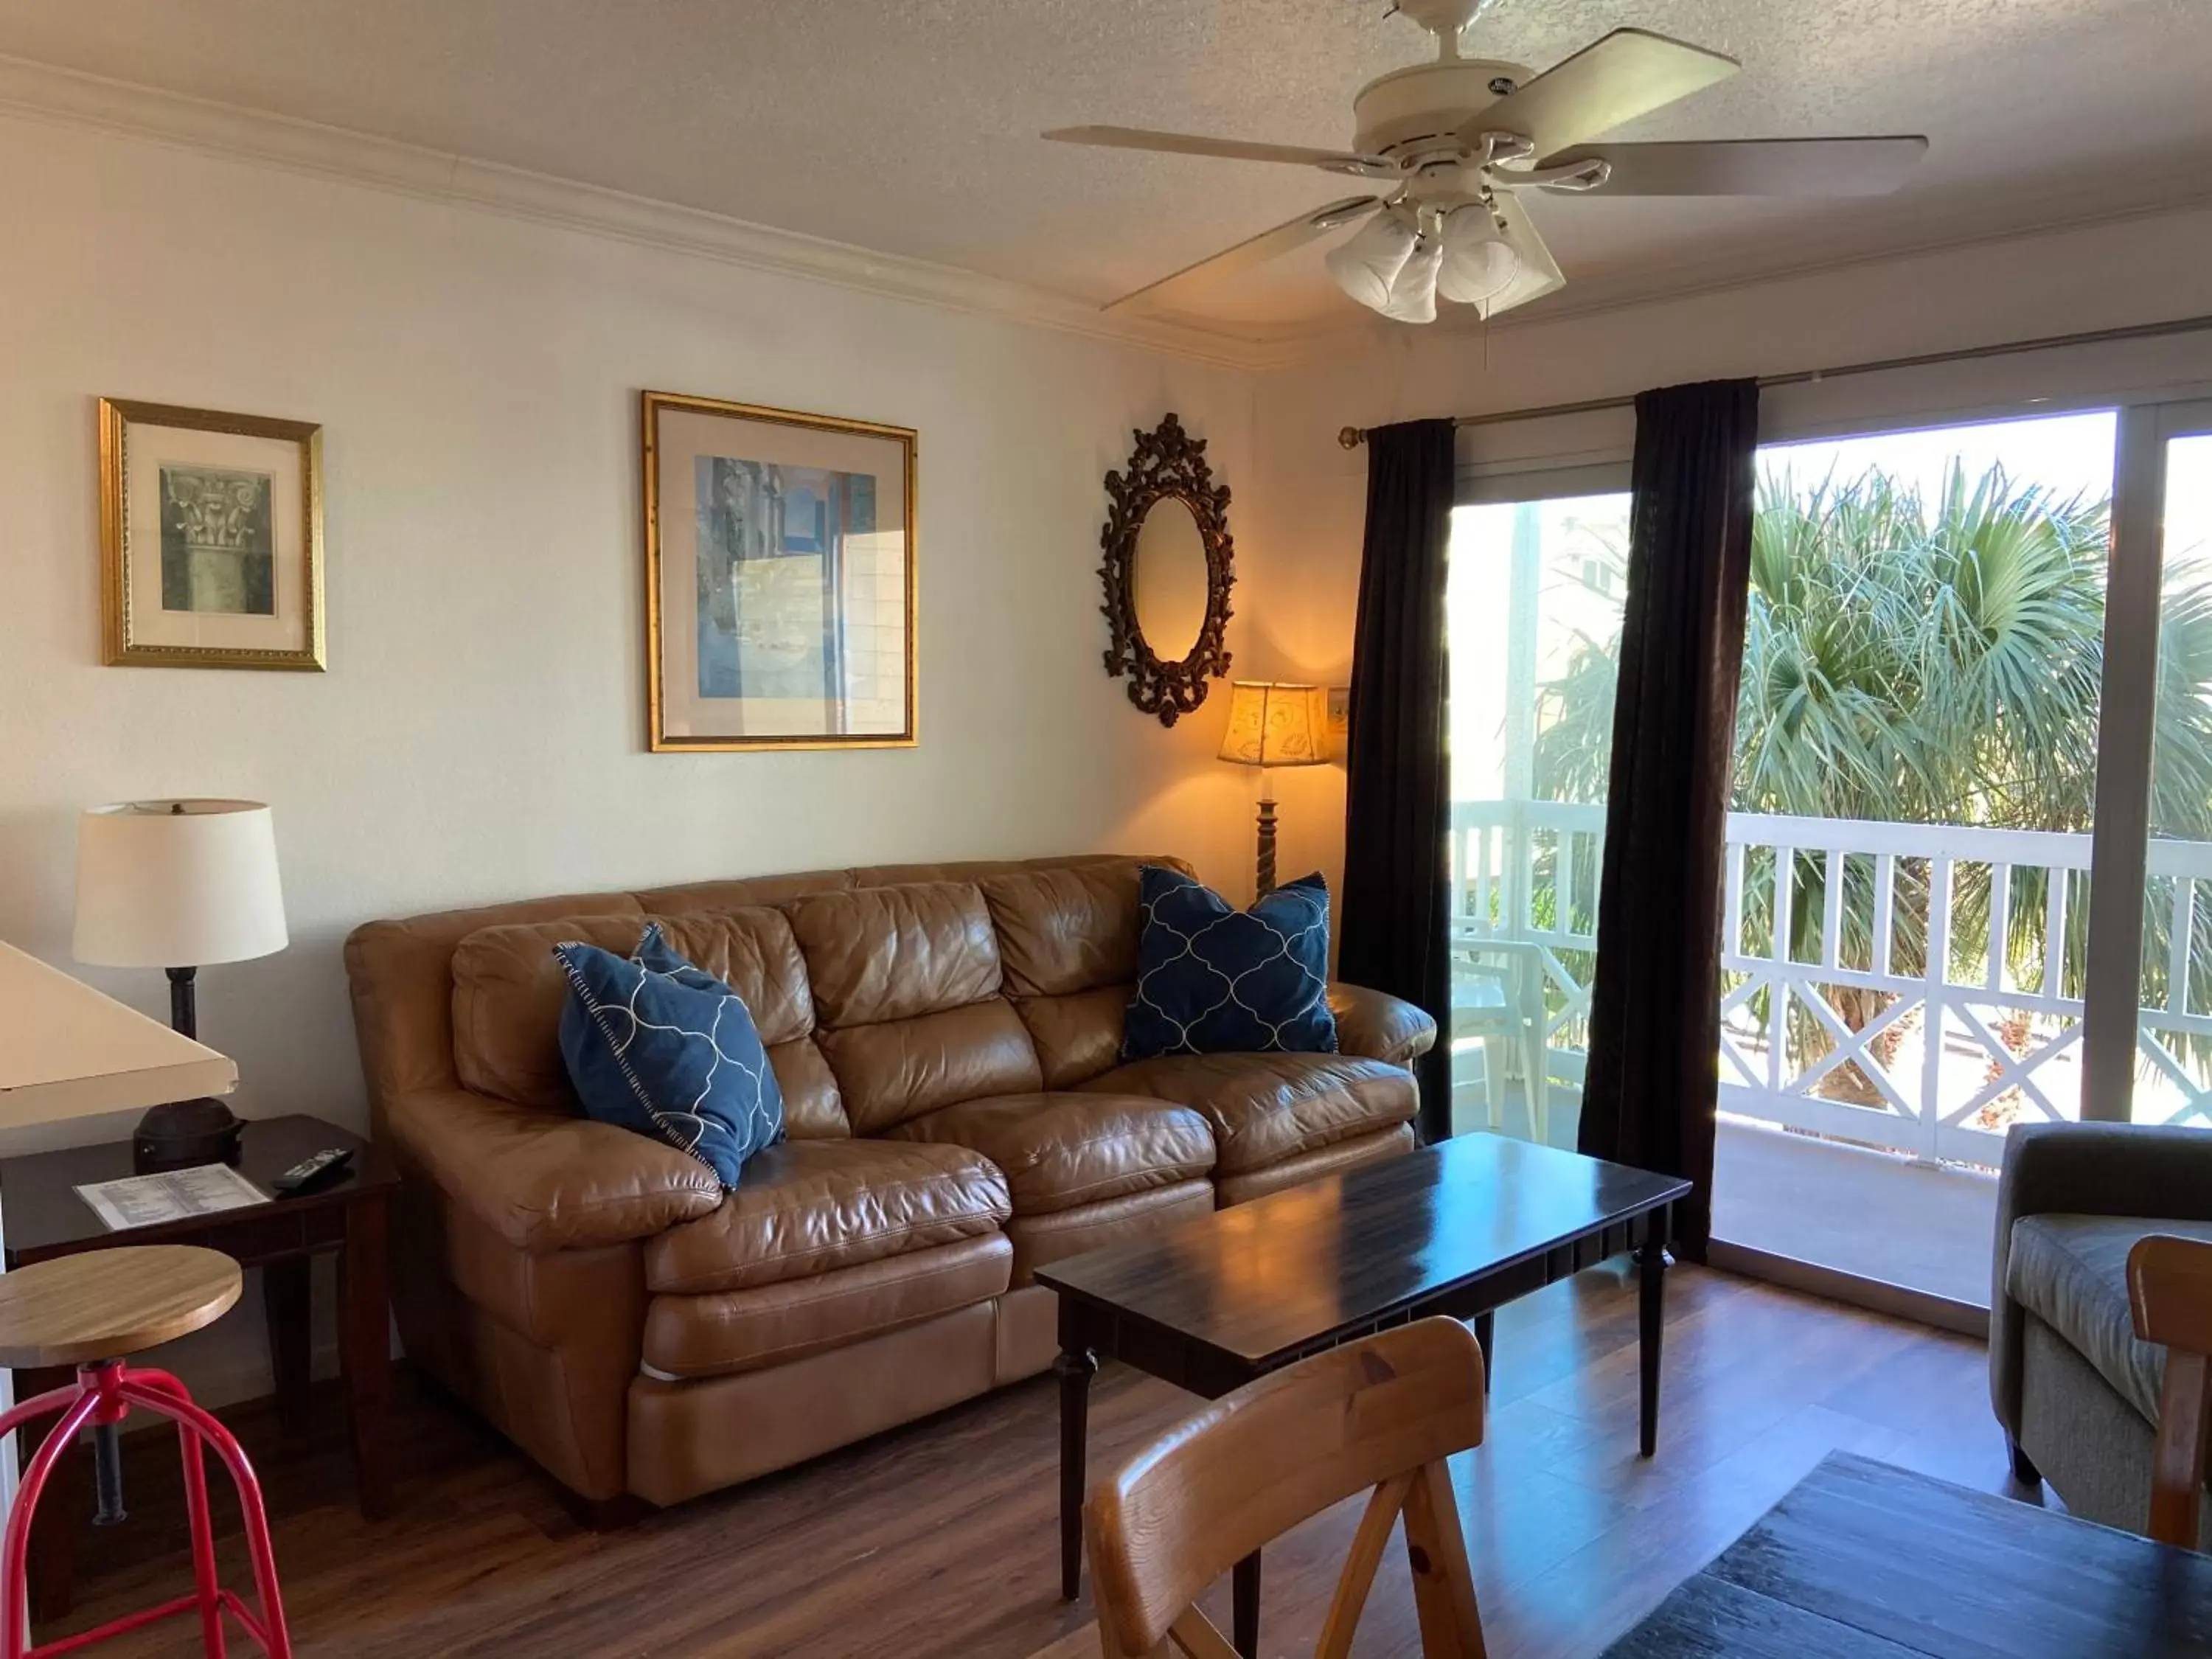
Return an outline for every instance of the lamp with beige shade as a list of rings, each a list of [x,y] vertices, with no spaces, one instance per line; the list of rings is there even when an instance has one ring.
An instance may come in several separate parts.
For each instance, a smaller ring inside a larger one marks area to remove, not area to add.
[[[1276,804],[1269,773],[1274,768],[1323,764],[1328,762],[1327,689],[1315,685],[1284,683],[1233,681],[1230,717],[1218,758],[1259,769],[1256,894],[1263,896],[1276,885]]]
[[[88,810],[80,822],[74,955],[82,962],[103,966],[163,968],[171,983],[171,1026],[184,1037],[197,1037],[197,969],[272,954],[288,943],[270,811],[262,803],[232,799],[180,799],[123,803]],[[173,1099],[149,1109],[133,1138],[134,1160],[141,1170],[222,1158],[237,1139],[239,1121],[222,1103],[210,1098]]]

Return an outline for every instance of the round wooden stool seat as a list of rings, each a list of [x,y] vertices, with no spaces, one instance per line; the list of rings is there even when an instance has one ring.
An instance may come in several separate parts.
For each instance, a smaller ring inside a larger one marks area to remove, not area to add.
[[[160,1346],[212,1322],[240,1299],[241,1272],[234,1260],[213,1250],[189,1246],[146,1246],[90,1251],[0,1273],[0,1365],[14,1369],[70,1366],[118,1358]]]

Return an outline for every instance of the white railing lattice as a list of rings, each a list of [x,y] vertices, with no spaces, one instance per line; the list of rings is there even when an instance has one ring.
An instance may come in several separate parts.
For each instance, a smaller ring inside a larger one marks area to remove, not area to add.
[[[2077,1117],[2089,835],[1730,813],[1724,867],[1720,1106],[1727,1112],[1936,1158],[1993,1164],[2010,1121]],[[1579,1085],[1604,832],[1603,807],[1524,799],[1455,803],[1450,865],[1454,949],[1516,977],[1508,1000],[1542,1036],[1543,1100]],[[2197,884],[2212,880],[2212,843],[2153,840],[2147,872],[2164,990],[2140,1012],[2136,1118],[2212,1123],[2212,972],[2191,971],[2199,937]]]

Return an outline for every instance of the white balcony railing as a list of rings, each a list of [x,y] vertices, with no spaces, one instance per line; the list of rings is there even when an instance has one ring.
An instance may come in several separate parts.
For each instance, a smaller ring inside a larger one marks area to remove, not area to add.
[[[2011,1121],[2078,1117],[2089,836],[1733,813],[1727,823],[1719,1104],[1725,1112],[1934,1158],[1993,1164]],[[1455,803],[1451,867],[1459,1046],[1480,1035],[1523,1082],[1540,1071],[1544,1087],[1527,1091],[1536,1133],[1552,1101],[1579,1095],[1604,826],[1603,807],[1523,800]],[[2212,881],[2212,843],[2152,841],[2148,857],[2153,936],[2165,956],[2163,1002],[2141,1009],[2136,1118],[2212,1122],[2212,1083],[2203,1054],[2212,1054],[2212,973],[2198,962],[2197,884]]]

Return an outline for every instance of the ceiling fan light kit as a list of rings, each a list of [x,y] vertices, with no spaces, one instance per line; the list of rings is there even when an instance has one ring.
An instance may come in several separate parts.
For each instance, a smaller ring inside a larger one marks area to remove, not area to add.
[[[1414,254],[1419,238],[1414,215],[1395,206],[1372,217],[1364,228],[1326,256],[1325,266],[1340,288],[1356,301],[1381,312],[1390,303],[1395,284]]]
[[[1310,167],[1385,184],[1385,194],[1338,202],[1280,225],[1114,302],[1108,308],[1170,306],[1178,295],[1283,255],[1371,213],[1372,219],[1326,258],[1329,274],[1351,298],[1397,321],[1432,321],[1437,298],[1476,307],[1486,318],[1553,292],[1566,280],[1521,205],[1523,198],[1878,194],[1902,185],[1927,146],[1921,136],[1607,144],[1589,141],[1737,73],[1735,58],[1639,29],[1619,28],[1539,76],[1510,61],[1461,58],[1460,31],[1488,8],[1489,0],[1400,0],[1392,9],[1436,35],[1437,58],[1378,77],[1355,96],[1353,145],[1338,151],[1096,125],[1058,130],[1042,136],[1059,142]]]
[[[1480,304],[1493,299],[1508,289],[1521,270],[1520,255],[1505,239],[1493,213],[1486,204],[1474,204],[1457,208],[1446,216],[1443,234],[1443,256],[1436,286],[1440,298],[1457,303]]]
[[[1394,282],[1386,304],[1377,308],[1382,315],[1393,320],[1408,323],[1427,323],[1435,319],[1438,272],[1443,256],[1442,243],[1437,237],[1423,235]]]

